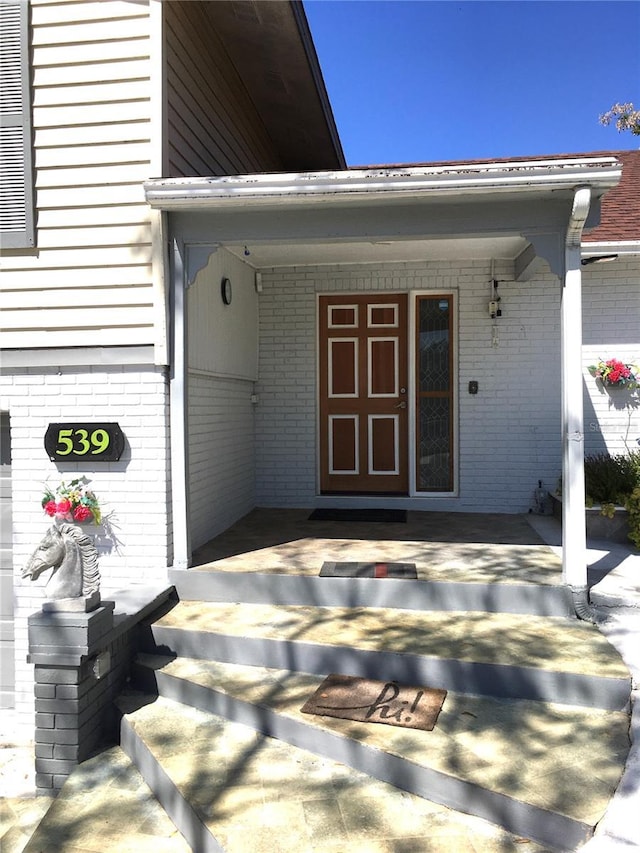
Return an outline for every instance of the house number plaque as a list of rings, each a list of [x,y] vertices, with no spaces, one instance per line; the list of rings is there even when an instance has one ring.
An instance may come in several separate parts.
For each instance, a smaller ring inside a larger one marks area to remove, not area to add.
[[[50,423],[45,434],[44,443],[45,449],[51,461],[118,461],[124,449],[124,436],[118,423]]]

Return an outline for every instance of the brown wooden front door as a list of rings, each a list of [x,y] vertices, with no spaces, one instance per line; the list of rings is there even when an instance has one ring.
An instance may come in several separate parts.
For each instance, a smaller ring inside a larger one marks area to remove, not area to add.
[[[319,299],[320,426],[321,492],[333,493],[406,494],[408,490],[407,329],[407,296],[386,294],[361,296],[324,296]]]

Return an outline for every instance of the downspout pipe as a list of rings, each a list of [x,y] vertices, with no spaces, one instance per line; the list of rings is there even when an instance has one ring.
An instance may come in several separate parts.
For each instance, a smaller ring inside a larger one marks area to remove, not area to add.
[[[591,206],[591,190],[588,185],[575,188],[573,203],[565,240],[565,258],[561,305],[562,431],[563,442],[562,489],[562,580],[571,590],[576,614],[579,619],[595,622],[595,612],[590,602],[587,583],[587,559],[585,517],[583,385],[582,372],[582,299],[581,244],[582,232]]]

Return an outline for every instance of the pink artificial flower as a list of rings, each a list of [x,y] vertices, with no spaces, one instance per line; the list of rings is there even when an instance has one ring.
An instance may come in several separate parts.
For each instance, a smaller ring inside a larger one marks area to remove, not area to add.
[[[53,517],[56,513],[57,509],[55,500],[48,500],[43,506],[45,513],[49,516]]]
[[[617,378],[611,381],[617,381],[621,378],[628,378],[630,372],[626,366],[622,362],[617,359],[611,359],[606,363],[609,368],[611,368],[611,375],[615,374]]]
[[[612,369],[608,376],[608,381],[614,384],[618,382],[621,378],[621,374],[620,370],[616,369]]]
[[[74,509],[73,513],[73,517],[75,521],[79,522],[83,522],[92,519],[93,517],[91,510],[87,507],[81,504]]]
[[[64,516],[69,514],[72,507],[71,502],[65,498],[56,504],[56,513]]]

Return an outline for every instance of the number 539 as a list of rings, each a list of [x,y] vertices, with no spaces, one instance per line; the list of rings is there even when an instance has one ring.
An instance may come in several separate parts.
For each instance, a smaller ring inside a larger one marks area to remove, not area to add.
[[[89,431],[83,428],[63,428],[58,430],[56,452],[57,456],[65,456],[72,453],[79,456],[100,454],[108,449],[110,440],[109,433],[104,428],[99,428]]]

